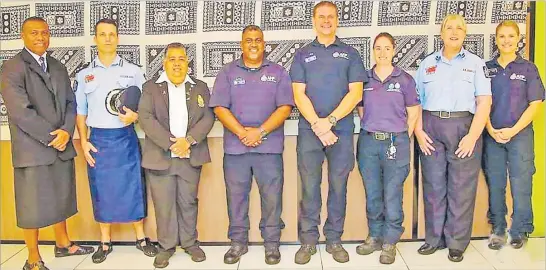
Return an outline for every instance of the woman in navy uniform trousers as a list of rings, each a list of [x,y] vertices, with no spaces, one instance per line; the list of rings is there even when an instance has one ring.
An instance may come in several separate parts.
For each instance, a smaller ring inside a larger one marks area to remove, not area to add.
[[[419,248],[418,254],[428,255],[447,246],[449,250],[448,259],[454,262],[462,261],[464,251],[470,242],[478,179],[481,163],[482,141],[481,136],[490,112],[491,102],[491,90],[490,80],[484,76],[485,62],[477,56],[464,49],[462,45],[466,35],[466,23],[461,15],[449,15],[444,18],[441,28],[441,37],[444,44],[441,50],[430,55],[422,61],[416,75],[416,83],[423,109],[422,116],[417,122],[415,133],[421,149],[421,162],[423,166],[423,193],[425,205],[425,223],[426,233],[425,244]]]
[[[507,171],[509,176],[513,201],[513,210],[511,227],[509,233],[511,239],[510,246],[520,249],[530,233],[534,230],[531,198],[532,188],[532,177],[535,172],[534,159],[534,135],[532,121],[545,96],[545,90],[535,65],[516,54],[520,37],[519,27],[515,21],[504,21],[496,27],[496,44],[501,55],[486,63],[486,75],[491,78],[493,102],[490,118],[486,126],[487,130],[484,134],[484,150],[483,163],[484,171],[489,190],[489,205],[488,218],[492,228],[488,247],[497,251],[505,244],[506,217],[507,212],[506,199]]]
[[[410,141],[420,110],[420,105],[415,82],[412,76],[392,64],[395,44],[394,39],[389,33],[381,33],[375,38],[373,48],[376,65],[367,74],[369,81],[364,87],[363,102],[357,107],[361,120],[361,128],[357,146],[357,159],[366,192],[366,201],[369,235],[365,242],[356,248],[356,252],[361,255],[367,255],[377,250],[382,250],[379,261],[383,264],[391,264],[395,261],[396,250],[395,246],[404,231],[402,224],[404,217],[402,206],[404,180],[409,175],[410,159]]]

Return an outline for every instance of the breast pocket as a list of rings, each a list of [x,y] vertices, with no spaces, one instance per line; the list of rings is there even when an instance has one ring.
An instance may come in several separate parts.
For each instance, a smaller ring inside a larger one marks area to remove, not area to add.
[[[117,87],[123,89],[128,87],[134,85],[134,79],[130,78],[119,78],[117,82]]]
[[[86,83],[83,88],[84,93],[88,95],[96,91],[99,87],[99,83],[97,82],[89,82],[91,83]]]
[[[473,85],[474,83],[475,78],[475,74],[472,72],[462,72],[461,76],[461,80],[466,83],[469,83]]]

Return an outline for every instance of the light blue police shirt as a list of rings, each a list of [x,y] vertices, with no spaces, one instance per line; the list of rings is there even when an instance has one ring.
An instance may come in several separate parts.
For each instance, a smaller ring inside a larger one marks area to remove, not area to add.
[[[77,73],[74,86],[77,104],[77,114],[82,115],[87,115],[86,125],[90,127],[101,128],[120,128],[125,126],[118,116],[108,112],[106,108],[106,98],[108,93],[115,89],[126,88],[130,86],[137,86],[142,92],[142,86],[145,81],[144,75],[139,66],[131,63],[123,59],[118,55],[109,67],[105,67],[100,61],[98,57],[85,68]]]
[[[484,71],[485,65],[485,61],[463,48],[453,59],[449,60],[442,55],[442,50],[431,54],[421,62],[415,77],[423,110],[434,111],[445,111],[450,112],[463,111],[467,111],[474,114],[476,110],[476,96],[491,95],[491,90],[490,79],[486,77]]]

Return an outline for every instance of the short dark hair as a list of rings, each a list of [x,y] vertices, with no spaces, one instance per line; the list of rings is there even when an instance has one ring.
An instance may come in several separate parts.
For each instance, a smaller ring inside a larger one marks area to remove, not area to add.
[[[37,21],[42,22],[46,24],[48,23],[41,17],[37,16],[33,16],[31,17],[30,17],[24,20],[22,25],[21,28],[21,32],[22,32],[24,27],[27,22],[33,21]]]
[[[318,8],[319,8],[323,6],[330,6],[335,8],[336,12],[337,15],[339,11],[336,4],[330,1],[321,1],[314,6],[313,11],[313,17],[315,17]]]
[[[164,56],[166,56],[168,52],[169,49],[182,49],[186,50],[186,48],[182,43],[176,42],[174,42],[167,45],[165,50],[164,52]]]
[[[114,25],[116,30],[116,34],[118,34],[118,25],[116,21],[112,19],[108,18],[103,18],[96,22],[94,29],[95,35],[97,35],[97,29],[98,25],[102,23]]]
[[[378,39],[382,37],[384,37],[388,39],[391,43],[394,49],[395,45],[395,40],[391,34],[386,32],[380,32],[375,38],[373,43],[373,47],[375,47],[375,44]]]
[[[263,33],[262,29],[259,26],[255,25],[250,25],[246,26],[243,30],[242,33],[243,36],[246,32],[251,31],[258,31]]]

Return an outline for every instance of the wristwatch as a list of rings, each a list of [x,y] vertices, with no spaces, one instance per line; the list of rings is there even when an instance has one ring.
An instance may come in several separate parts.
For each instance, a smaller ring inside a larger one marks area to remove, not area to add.
[[[188,143],[192,146],[198,143],[196,141],[191,135],[187,135],[186,138],[185,138]]]
[[[262,127],[260,127],[260,133],[261,139],[266,139],[266,137],[268,134],[268,132]]]
[[[331,115],[328,116],[328,121],[333,125],[331,126],[336,126],[337,122],[337,118],[335,116]]]

